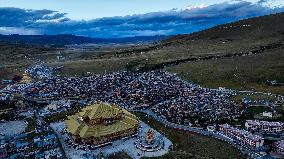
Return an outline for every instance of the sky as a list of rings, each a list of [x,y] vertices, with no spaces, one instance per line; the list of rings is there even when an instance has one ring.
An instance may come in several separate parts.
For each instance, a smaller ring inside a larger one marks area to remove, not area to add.
[[[23,34],[27,35],[34,34],[72,34],[92,37],[105,38],[111,38],[135,36],[172,35],[189,33],[205,29],[216,25],[253,17],[281,12],[284,12],[284,0],[191,0],[80,0],[0,0],[0,34]]]
[[[151,12],[163,11],[170,10],[174,8],[178,8],[180,9],[185,8],[189,6],[212,5],[213,4],[225,2],[227,0],[80,0],[20,0],[0,0],[0,7],[11,7],[40,10],[41,9],[48,9],[62,12],[67,13],[67,17],[75,20],[79,20],[83,19],[88,20],[96,18],[109,17],[118,16],[122,16],[136,14],[143,14]],[[250,0],[247,2],[256,2],[259,0]],[[282,3],[277,3],[273,2],[276,4],[280,4]]]

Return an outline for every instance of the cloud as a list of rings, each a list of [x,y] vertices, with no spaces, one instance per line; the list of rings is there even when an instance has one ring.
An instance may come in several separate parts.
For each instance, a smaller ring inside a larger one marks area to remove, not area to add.
[[[186,7],[186,9],[191,10],[196,9],[200,9],[208,7],[208,5],[204,4],[200,4],[202,5],[195,6],[189,5],[191,6]]]
[[[205,5],[188,7],[184,9],[173,9],[168,11],[147,13],[147,14],[130,15],[121,17],[111,17],[89,20],[72,20],[66,17],[66,13],[62,13],[50,10],[30,10],[15,8],[0,8],[0,25],[2,32],[0,28],[0,33],[12,33],[31,34],[37,33],[46,34],[71,34],[87,36],[91,37],[108,38],[135,36],[167,35],[190,33],[211,27],[216,25],[253,17],[265,15],[284,11],[284,7],[270,7],[265,4],[269,1],[265,0],[261,0],[256,3],[253,3],[240,0],[236,0],[207,6]]]
[[[271,8],[283,7],[283,2],[280,1],[282,0],[260,0],[256,3],[260,5],[265,5]]]
[[[260,0],[256,3],[261,4],[263,4],[269,1],[270,0]]]
[[[0,34],[9,35],[7,34],[12,34],[27,35],[36,35],[41,34],[38,30],[32,29],[23,28],[11,27],[0,27]]]
[[[0,26],[4,27],[26,27],[32,25],[38,21],[41,20],[50,20],[50,21],[54,20],[58,20],[62,18],[65,18],[65,13],[58,13],[57,11],[47,10],[29,10],[17,8],[6,7],[4,8],[0,8]]]

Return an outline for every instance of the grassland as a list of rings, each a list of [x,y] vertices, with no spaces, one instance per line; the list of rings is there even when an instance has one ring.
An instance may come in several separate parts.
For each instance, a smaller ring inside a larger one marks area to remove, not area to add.
[[[239,151],[230,145],[221,141],[205,136],[193,133],[186,132],[184,131],[180,131],[166,127],[152,118],[151,117],[147,117],[142,113],[135,114],[143,121],[145,122],[155,129],[164,134],[173,142],[173,149],[167,154],[163,156],[157,158],[157,159],[161,158],[166,159],[176,159],[199,158],[220,158],[218,159],[227,158],[242,158]]]
[[[245,98],[253,101],[256,100],[254,101],[264,100],[273,101],[277,101],[277,98],[276,97],[262,94],[237,94],[239,95],[232,96],[231,99],[232,100],[236,102],[237,103],[243,102],[241,101]]]
[[[56,59],[56,52],[63,49],[57,48],[55,48],[47,46],[39,46],[23,44],[0,42],[0,51],[1,49],[0,58],[0,80],[10,78],[17,74],[20,74],[24,72],[25,68],[35,63],[40,60],[45,61],[53,60]]]
[[[130,59],[119,59],[120,60],[113,58],[108,59],[103,59],[89,60],[85,60],[71,61],[65,62],[51,63],[48,65],[53,66],[64,66],[62,72],[61,70],[60,75],[65,76],[79,76],[86,73],[86,72],[99,73],[97,74],[103,73],[107,73],[117,71],[124,70],[128,60]]]
[[[284,53],[282,48],[273,51],[273,52],[266,53],[259,55],[244,56],[229,58],[225,58],[213,60],[196,61],[182,64],[175,66],[168,67],[166,70],[171,72],[178,73],[178,75],[187,80],[189,80],[207,87],[225,87],[243,90],[249,90],[253,89],[258,91],[271,92],[275,93],[284,94],[284,86],[269,86],[266,84],[266,80],[274,80],[283,81],[284,77]]]

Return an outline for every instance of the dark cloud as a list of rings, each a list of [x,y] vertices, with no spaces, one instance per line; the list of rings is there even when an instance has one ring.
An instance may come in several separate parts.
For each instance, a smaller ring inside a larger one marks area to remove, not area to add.
[[[133,36],[168,35],[189,33],[211,27],[216,25],[239,20],[242,19],[280,12],[284,11],[283,7],[270,8],[270,7],[263,5],[268,0],[261,0],[256,3],[254,3],[239,0],[235,1],[216,4],[205,7],[196,7],[179,10],[175,9],[163,12],[157,12],[120,17],[112,17],[90,20],[82,20],[78,21],[67,18],[65,13],[61,13],[50,10],[28,10],[16,8],[0,8],[0,26],[4,33],[10,33],[16,30],[20,34],[22,29],[24,34],[28,33],[53,34],[70,34],[107,38]]]
[[[260,0],[256,3],[261,4],[263,4],[269,2],[271,0]]]
[[[57,13],[56,11],[48,10],[28,10],[16,8],[0,8],[0,26],[11,27],[25,27],[33,24],[40,20],[54,20],[62,18],[66,17],[64,13]]]

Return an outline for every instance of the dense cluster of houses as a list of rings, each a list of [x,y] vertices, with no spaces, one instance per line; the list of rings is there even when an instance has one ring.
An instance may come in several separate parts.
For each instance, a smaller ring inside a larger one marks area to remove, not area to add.
[[[180,119],[182,122],[185,117],[193,112],[198,116],[205,117],[213,122],[220,119],[229,119],[234,118],[242,113],[242,108],[238,106],[226,98],[230,95],[230,91],[224,91],[207,89],[181,79],[174,74],[167,72],[159,70],[155,71],[140,73],[126,72],[115,72],[111,74],[95,75],[88,75],[81,77],[72,77],[66,78],[54,77],[34,83],[31,87],[23,91],[28,99],[39,100],[66,99],[87,99],[100,101],[114,103],[126,108],[133,109],[146,109],[155,105],[157,109],[152,109],[159,115],[163,115],[172,119],[177,123]],[[164,105],[166,100],[172,106],[170,111],[167,107],[167,112],[159,112]],[[182,116],[178,116],[181,114],[180,111],[185,112]],[[48,109],[46,113],[50,112]],[[159,105],[158,103],[163,103]]]
[[[70,100],[61,100],[57,101],[53,101],[49,104],[43,108],[39,110],[39,115],[42,117],[46,117],[60,112],[67,111],[70,107],[71,109],[72,104]]]
[[[7,91],[0,91],[0,101],[7,101],[12,99],[13,97],[11,93]]]
[[[276,142],[275,141],[274,146],[276,151],[284,154],[284,140],[281,140]]]
[[[271,122],[267,121],[251,120],[247,120],[245,124],[246,129],[250,131],[258,131],[274,133],[282,133],[284,129],[284,123],[282,122]]]
[[[9,138],[6,138],[0,139],[0,158],[7,158],[11,159],[26,158],[64,158],[62,150],[60,148],[59,142],[55,134],[49,131],[48,132],[46,131],[39,130],[28,133],[21,134],[8,139]]]
[[[7,85],[5,88],[1,90],[3,92],[7,92],[20,94],[24,92],[25,90],[31,86],[32,86],[32,83],[18,83],[11,85]]]
[[[192,89],[188,90],[187,94],[180,97],[180,98],[167,101],[160,103],[152,108],[155,113],[168,121],[175,123],[184,125],[188,125],[188,122],[194,122],[198,120],[203,122],[200,123],[210,123],[214,124],[220,120],[230,120],[238,117],[242,114],[242,110],[240,106],[223,97],[226,95],[220,92],[203,89]],[[188,121],[189,118],[192,121]]]
[[[222,124],[224,125],[219,125],[219,129],[224,135],[236,140],[240,143],[244,145],[248,146],[254,149],[258,148],[262,146],[263,146],[264,142],[264,138],[263,137],[259,135],[255,135],[247,131],[236,128],[228,124]]]
[[[26,70],[31,77],[42,80],[36,81],[33,80],[27,83],[18,83],[9,85],[0,92],[0,100],[10,100],[12,93],[21,94],[27,99],[31,100],[44,100],[48,101],[53,100],[57,100],[42,108],[38,109],[39,116],[43,118],[61,112],[66,111],[73,106],[70,100],[74,99],[78,99],[82,101],[92,101],[97,100],[116,104],[129,109],[150,109],[157,115],[167,121],[181,125],[192,126],[191,122],[195,122],[199,119],[198,123],[218,125],[219,121],[228,121],[237,118],[244,113],[245,106],[241,105],[237,105],[228,98],[236,92],[224,88],[214,89],[203,88],[200,86],[183,80],[174,74],[160,70],[142,73],[126,72],[117,72],[110,74],[94,75],[90,74],[82,77],[56,77],[52,76],[53,69],[41,65],[37,65]],[[0,139],[0,158],[47,158],[51,157],[58,158],[63,158],[63,154],[60,148],[58,140],[55,134],[50,131],[48,133],[40,131],[19,135],[10,139]],[[245,146],[256,149],[264,145],[264,137],[250,133],[255,132],[283,133],[284,127],[284,122],[273,122],[254,120],[247,120],[245,124],[247,131],[236,128],[227,124],[219,125],[219,129],[222,134],[232,139]],[[284,139],[275,143],[275,147],[278,152],[283,152],[284,146]],[[267,104],[267,100],[255,101],[243,100],[242,102]],[[11,108],[0,111],[0,115],[9,113],[13,110]],[[263,116],[272,116],[272,112],[264,112]],[[207,127],[209,131],[215,131],[215,127]],[[18,105],[25,104],[18,101]],[[278,105],[283,104],[278,101]]]
[[[54,68],[48,67],[42,64],[40,64],[27,68],[26,72],[31,76],[34,78],[48,78],[52,76],[54,70],[52,69]]]

